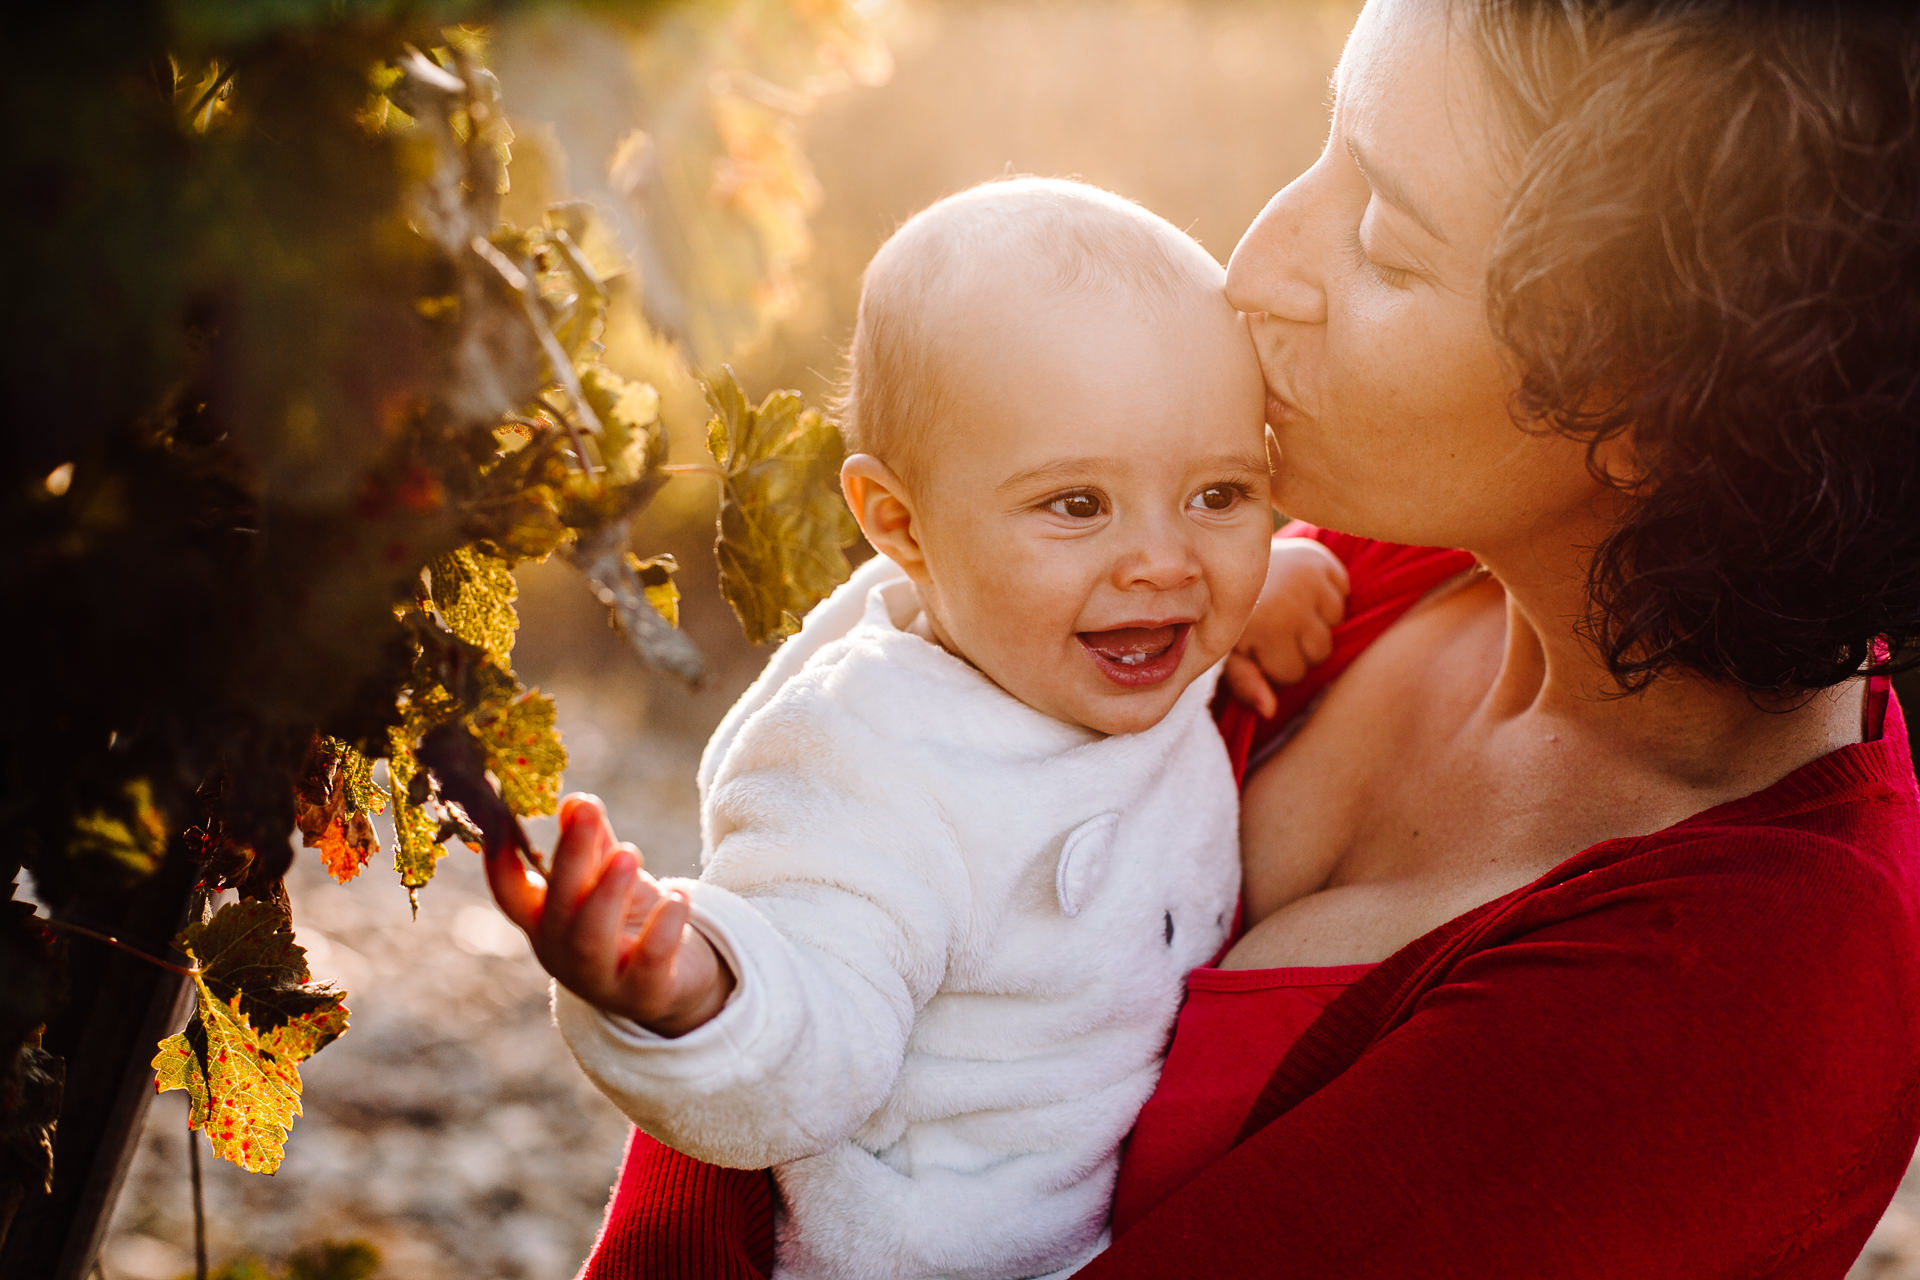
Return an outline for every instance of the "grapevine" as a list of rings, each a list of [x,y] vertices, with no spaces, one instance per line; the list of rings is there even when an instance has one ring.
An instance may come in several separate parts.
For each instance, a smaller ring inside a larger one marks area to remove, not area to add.
[[[348,1028],[345,993],[308,971],[283,882],[298,842],[343,883],[387,863],[416,906],[449,842],[529,848],[518,819],[555,810],[566,760],[552,701],[514,673],[516,564],[559,556],[575,567],[644,662],[678,679],[698,679],[701,655],[678,629],[672,559],[633,555],[627,531],[670,476],[659,385],[614,367],[602,339],[615,308],[632,302],[695,368],[710,369],[787,301],[816,193],[794,138],[793,115],[829,79],[875,79],[885,60],[854,7],[831,0],[746,0],[726,6],[633,5],[619,12],[448,0],[260,5],[186,1],[36,13],[8,46],[47,51],[4,87],[10,118],[41,121],[10,157],[39,193],[13,210],[8,292],[37,325],[5,351],[16,400],[0,493],[18,678],[0,750],[0,814],[13,899],[0,923],[0,1227],[60,1184],[93,1069],[80,1026],[139,1017],[102,1006],[102,975],[144,971],[140,1008],[192,991],[187,1027],[145,1048],[158,1087],[184,1089],[215,1154],[261,1173],[277,1168],[300,1109],[300,1064]],[[830,423],[785,392],[752,407],[728,372],[711,374],[724,590],[754,639],[773,639],[848,571],[840,550],[856,532],[831,490],[840,446]],[[610,141],[566,126],[547,83],[490,68],[590,29],[625,51],[635,117]],[[538,128],[567,163],[572,196],[522,226],[502,217],[518,130]]]

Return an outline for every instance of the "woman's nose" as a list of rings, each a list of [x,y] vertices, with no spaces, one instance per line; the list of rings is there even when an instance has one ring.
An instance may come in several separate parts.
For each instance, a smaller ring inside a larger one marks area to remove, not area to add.
[[[1315,166],[1273,196],[1236,245],[1227,270],[1226,293],[1231,304],[1243,312],[1265,313],[1279,320],[1318,325],[1326,322],[1326,301],[1320,268],[1323,263],[1312,218]]]

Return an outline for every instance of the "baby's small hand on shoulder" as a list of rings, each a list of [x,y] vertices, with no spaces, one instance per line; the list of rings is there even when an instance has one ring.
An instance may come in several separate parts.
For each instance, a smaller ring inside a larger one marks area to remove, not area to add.
[[[1242,637],[1227,661],[1224,677],[1233,693],[1263,716],[1272,716],[1279,708],[1274,686],[1298,683],[1312,666],[1326,659],[1332,649],[1332,629],[1344,618],[1349,584],[1346,568],[1328,547],[1310,538],[1286,537],[1273,539],[1265,584]]]

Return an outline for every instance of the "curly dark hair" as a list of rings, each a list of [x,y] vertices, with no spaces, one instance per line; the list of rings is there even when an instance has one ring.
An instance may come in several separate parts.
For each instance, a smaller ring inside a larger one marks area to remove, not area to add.
[[[1631,513],[1594,552],[1585,628],[1626,690],[1682,668],[1763,693],[1814,690],[1869,669],[1915,665],[1920,624],[1920,21],[1915,4],[1732,0],[1472,0],[1467,23],[1506,119],[1508,160],[1518,181],[1489,267],[1489,319],[1521,365],[1520,417],[1592,443],[1625,435],[1639,474],[1609,478],[1636,494]]]

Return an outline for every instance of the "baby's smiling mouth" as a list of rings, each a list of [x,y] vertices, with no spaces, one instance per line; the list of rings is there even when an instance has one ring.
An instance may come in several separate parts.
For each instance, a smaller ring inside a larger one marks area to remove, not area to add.
[[[1179,665],[1192,624],[1186,621],[1153,626],[1131,626],[1077,633],[1078,639],[1110,680],[1127,688],[1157,684],[1173,674]]]

